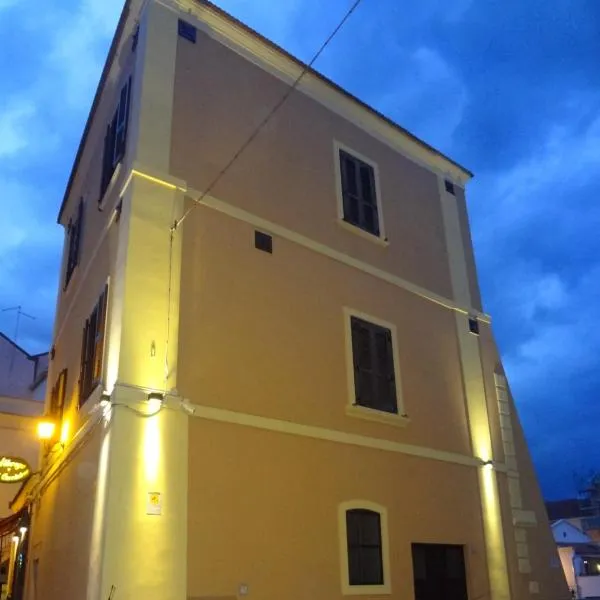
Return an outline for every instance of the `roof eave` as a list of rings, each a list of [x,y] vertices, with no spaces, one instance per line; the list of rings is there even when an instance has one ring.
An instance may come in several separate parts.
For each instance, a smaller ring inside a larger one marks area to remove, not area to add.
[[[116,54],[123,31],[129,15],[132,0],[126,0],[104,65],[99,83],[97,87],[93,101],[78,148],[58,214],[57,223],[60,224],[63,212],[70,195],[73,184],[91,127],[114,59]]]

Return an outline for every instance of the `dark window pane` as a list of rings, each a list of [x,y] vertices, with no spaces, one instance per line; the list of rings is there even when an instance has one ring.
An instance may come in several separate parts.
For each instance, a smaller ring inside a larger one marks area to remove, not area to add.
[[[375,196],[373,170],[371,166],[362,163],[360,167],[360,174],[362,198],[363,201],[369,204],[374,204]]]
[[[344,220],[355,225],[360,225],[360,216],[359,201],[356,196],[351,196],[349,192],[344,195]]]
[[[380,517],[379,513],[364,509],[354,509],[346,512],[346,519],[348,542],[348,558],[349,580],[351,585],[378,585],[383,584],[383,568]]]
[[[378,513],[370,511],[362,511],[360,515],[361,522],[360,533],[360,541],[362,545],[373,546],[378,546],[381,544],[380,517]]]
[[[356,196],[358,195],[356,171],[356,165],[354,159],[345,153],[341,153],[342,179],[343,191]]]
[[[361,563],[360,550],[358,547],[348,548],[348,559],[349,577],[349,581],[350,585],[362,585],[362,574]]]
[[[383,571],[381,551],[381,547],[361,547],[361,573],[362,585],[383,585]]]

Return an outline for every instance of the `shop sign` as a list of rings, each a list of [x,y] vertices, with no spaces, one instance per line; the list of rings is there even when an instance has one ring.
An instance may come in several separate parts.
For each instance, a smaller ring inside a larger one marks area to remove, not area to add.
[[[25,460],[19,458],[3,456],[0,456],[0,483],[15,483],[20,482],[28,478],[31,473],[31,469]]]

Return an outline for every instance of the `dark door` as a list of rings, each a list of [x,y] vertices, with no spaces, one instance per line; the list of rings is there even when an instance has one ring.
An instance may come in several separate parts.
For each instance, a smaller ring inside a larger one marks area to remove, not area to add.
[[[415,596],[415,600],[468,600],[467,591],[466,576],[463,547],[454,545],[428,544],[413,544],[412,549]]]

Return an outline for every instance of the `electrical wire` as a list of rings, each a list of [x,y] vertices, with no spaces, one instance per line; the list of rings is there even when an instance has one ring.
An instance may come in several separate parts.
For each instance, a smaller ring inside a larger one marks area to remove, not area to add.
[[[184,221],[188,216],[214,188],[221,179],[256,138],[261,131],[282,107],[297,88],[301,81],[354,12],[358,7],[362,0],[355,0],[342,19],[320,47],[308,63],[303,68],[299,75],[263,120],[259,124],[231,158],[211,182],[199,198],[195,199],[193,204],[172,227],[171,231],[175,231]]]

